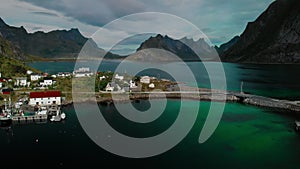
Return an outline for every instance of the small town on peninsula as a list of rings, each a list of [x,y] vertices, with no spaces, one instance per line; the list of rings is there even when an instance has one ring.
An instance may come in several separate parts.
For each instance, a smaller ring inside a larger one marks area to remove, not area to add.
[[[110,72],[93,72],[87,67],[82,67],[72,72],[60,72],[56,74],[51,74],[39,72],[35,72],[31,70],[27,70],[23,77],[3,77],[0,73],[0,87],[1,91],[0,98],[1,110],[0,119],[1,125],[10,125],[11,123],[44,122],[48,120],[55,122],[59,122],[66,119],[66,114],[61,109],[62,106],[72,103],[72,96],[71,92],[72,78],[78,78],[82,79],[94,77],[95,79],[95,92],[105,101],[111,99],[111,93],[120,94],[136,92],[139,93],[157,90],[162,91],[178,91],[179,89],[178,84],[167,79],[158,79],[154,77],[144,76],[139,77],[137,76],[132,76],[125,74],[121,74]]]

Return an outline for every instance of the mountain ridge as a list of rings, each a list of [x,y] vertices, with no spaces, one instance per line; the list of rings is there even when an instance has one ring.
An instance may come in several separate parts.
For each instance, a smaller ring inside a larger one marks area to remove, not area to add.
[[[152,36],[145,41],[141,43],[141,44],[137,50],[137,54],[139,51],[152,48],[165,50],[171,52],[184,61],[206,61],[211,60],[209,61],[215,60],[218,58],[217,54],[215,51],[214,47],[209,46],[205,41],[205,40],[200,38],[199,40],[195,41],[193,39],[189,39],[185,37],[181,39],[177,40],[170,37],[166,35],[164,36],[160,34],[159,34],[154,37]],[[148,50],[147,53],[151,52]],[[157,53],[157,51],[154,52]]]
[[[0,20],[0,31],[3,37],[17,46],[24,53],[29,55],[38,56],[46,58],[50,58],[55,57],[53,58],[66,57],[75,57],[80,51],[82,47],[88,39],[81,35],[78,29],[74,28],[67,31],[65,30],[55,30],[47,33],[39,31],[32,33],[28,33],[24,27],[16,27],[10,26],[5,23],[1,17]]]

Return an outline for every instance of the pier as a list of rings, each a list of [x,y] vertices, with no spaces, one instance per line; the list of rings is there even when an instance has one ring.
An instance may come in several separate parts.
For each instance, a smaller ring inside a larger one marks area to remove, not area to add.
[[[27,123],[34,122],[40,122],[47,121],[48,117],[48,115],[33,115],[31,116],[13,116],[12,118],[12,122],[15,123],[24,123],[29,122]]]
[[[239,102],[246,104],[262,107],[265,107],[279,109],[291,111],[296,112],[300,112],[300,103],[299,105],[297,101],[292,101],[276,99],[260,96],[247,94],[241,93],[230,93],[239,99]]]

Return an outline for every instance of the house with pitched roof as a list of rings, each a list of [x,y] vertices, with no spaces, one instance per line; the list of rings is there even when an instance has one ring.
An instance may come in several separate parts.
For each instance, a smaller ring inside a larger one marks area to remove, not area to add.
[[[38,105],[45,106],[54,104],[61,105],[61,92],[59,91],[46,91],[42,92],[31,92],[30,94],[29,101],[29,105],[33,106]]]

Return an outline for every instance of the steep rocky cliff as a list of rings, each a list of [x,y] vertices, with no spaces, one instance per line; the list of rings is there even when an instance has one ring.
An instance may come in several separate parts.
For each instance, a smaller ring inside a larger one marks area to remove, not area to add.
[[[277,0],[272,3],[265,12],[258,17],[254,22],[248,23],[246,29],[241,36],[237,43],[227,50],[222,56],[223,61],[233,62],[264,63],[300,63],[300,0]]]

